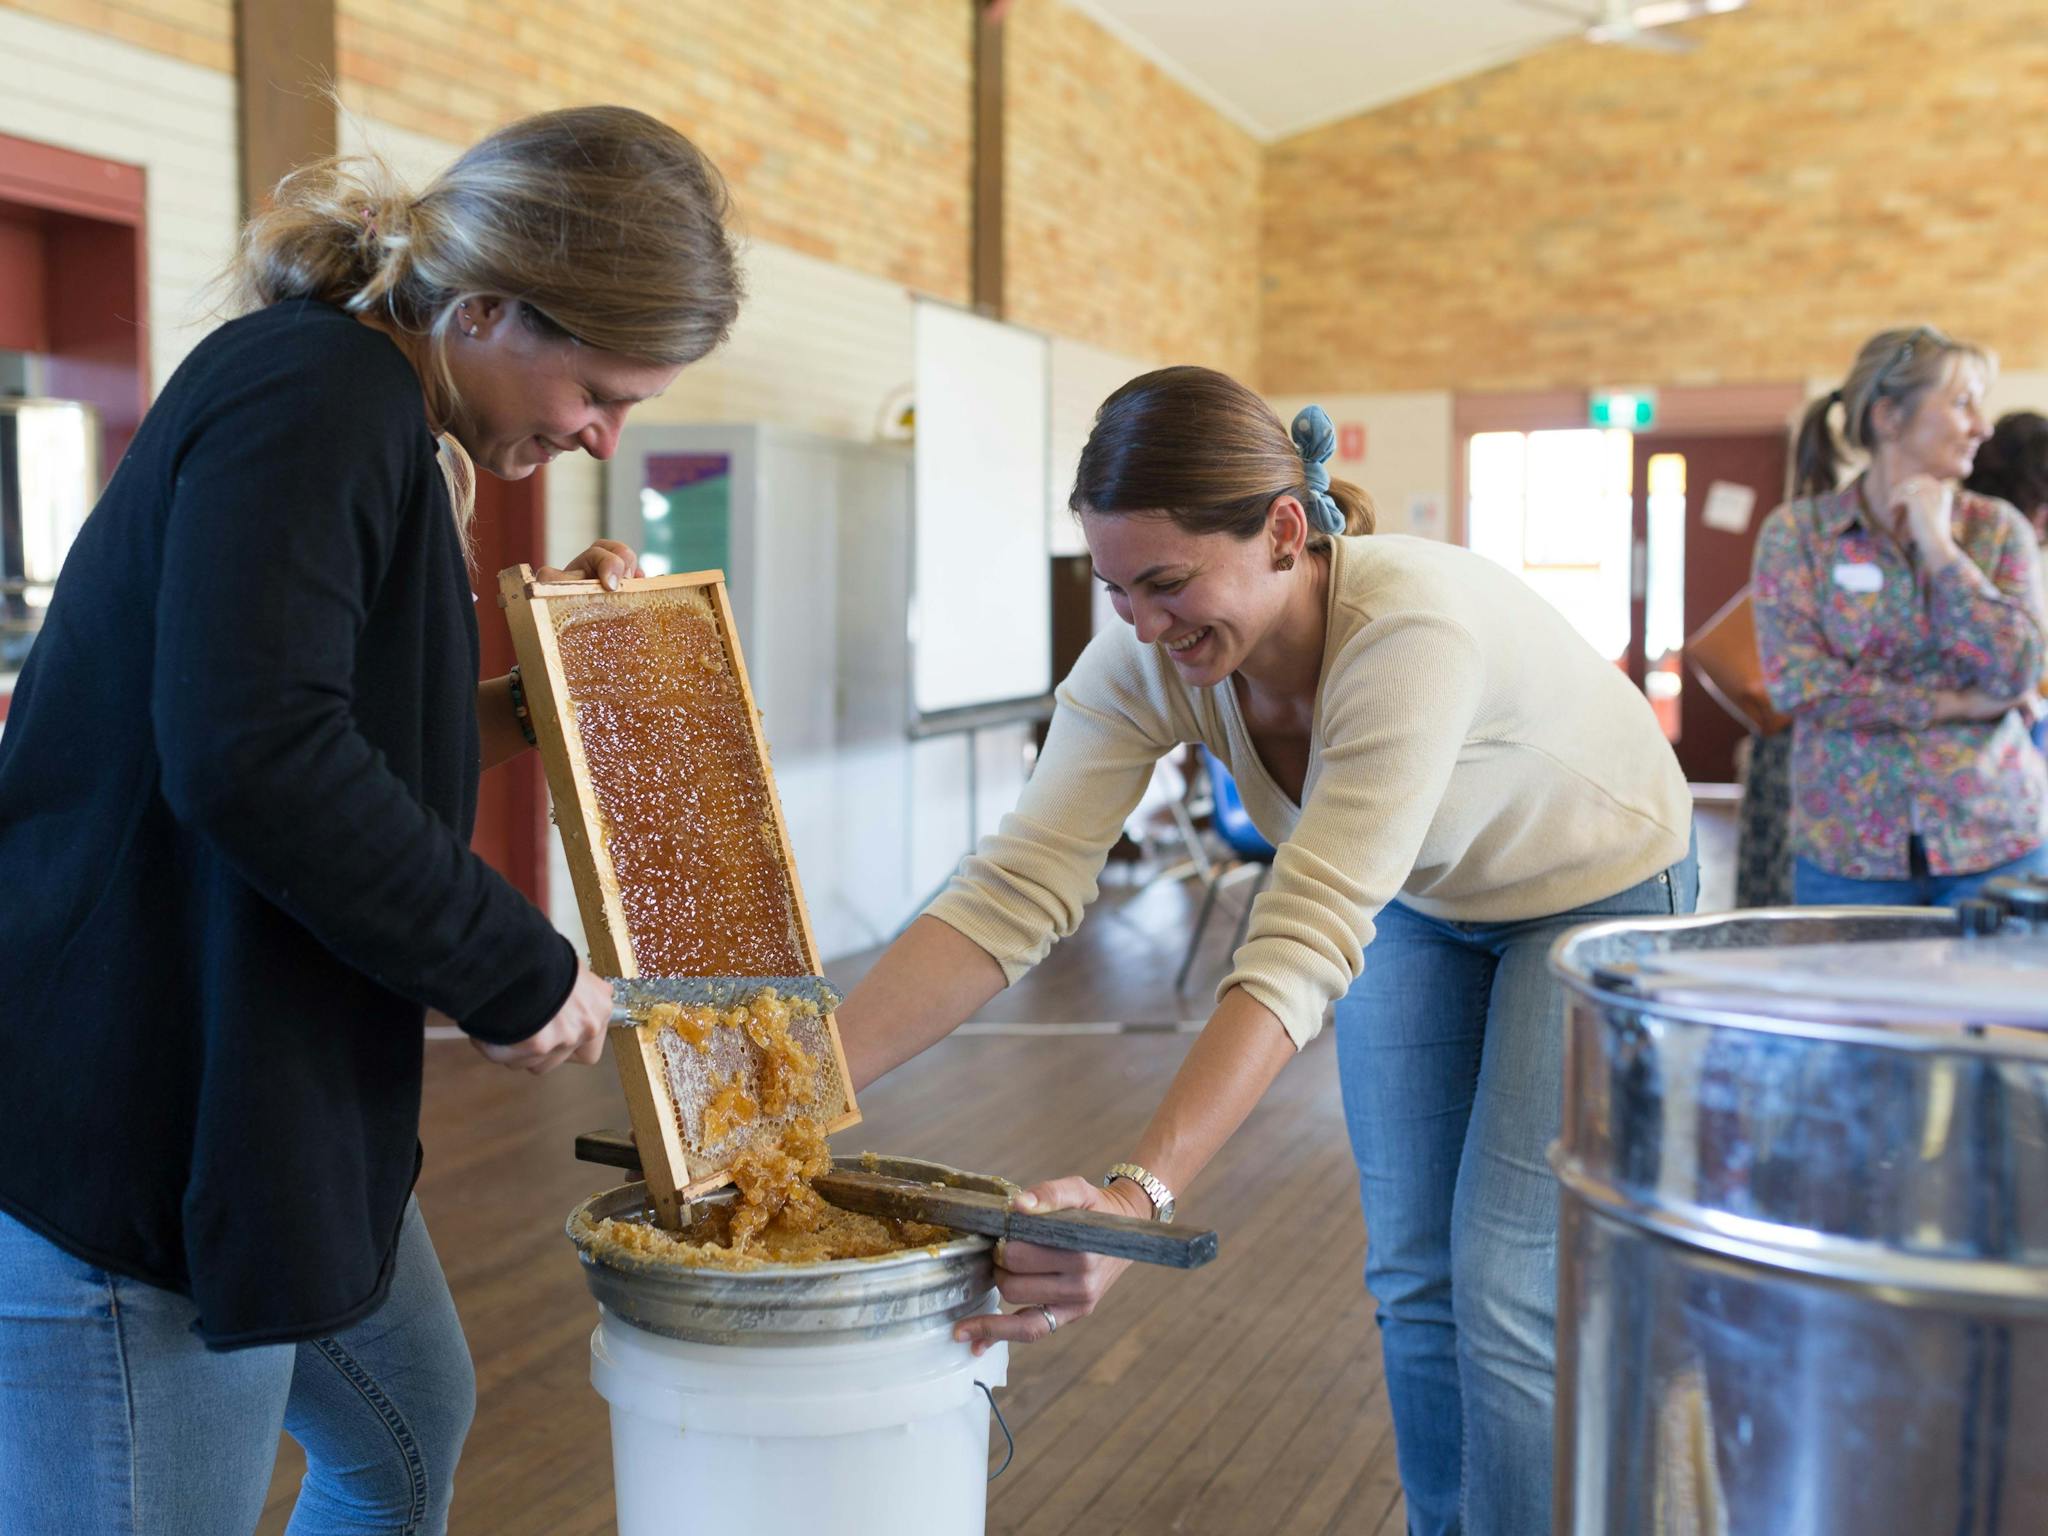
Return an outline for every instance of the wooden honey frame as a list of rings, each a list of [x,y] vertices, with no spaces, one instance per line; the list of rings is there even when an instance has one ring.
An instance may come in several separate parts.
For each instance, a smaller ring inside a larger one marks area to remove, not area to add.
[[[546,610],[551,599],[603,597],[630,603],[637,594],[701,588],[709,601],[727,660],[738,685],[759,768],[766,784],[776,841],[789,887],[800,950],[811,974],[819,973],[821,964],[775,783],[769,754],[722,572],[712,571],[625,580],[615,592],[594,581],[542,582],[525,564],[500,573],[500,591],[522,676],[522,686],[539,745],[594,970],[620,978],[639,976],[619,888],[562,664],[555,625]],[[670,1105],[660,1047],[626,1024],[611,1029],[613,1047],[648,1190],[660,1223],[671,1231],[681,1227],[686,1202],[731,1180],[727,1169],[692,1179],[676,1116]],[[829,1014],[824,1021],[846,1096],[846,1111],[824,1126],[828,1135],[859,1122],[860,1115],[835,1018]]]

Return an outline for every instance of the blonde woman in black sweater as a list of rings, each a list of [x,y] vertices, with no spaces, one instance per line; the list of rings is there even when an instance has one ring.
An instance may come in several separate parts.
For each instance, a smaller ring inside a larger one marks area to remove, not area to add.
[[[246,231],[236,275],[248,312],[203,340],[162,391],[71,554],[0,745],[0,984],[0,1531],[248,1532],[263,1505],[280,1427],[309,1453],[293,1531],[442,1530],[475,1390],[467,1348],[415,1201],[424,1008],[452,1016],[493,1060],[535,1071],[600,1056],[610,994],[538,912],[469,850],[479,769],[523,746],[507,679],[478,686],[478,628],[465,556],[471,465],[514,479],[574,448],[607,458],[628,410],[724,339],[739,301],[722,181],[688,141],[639,112],[591,107],[523,120],[482,141],[415,198],[373,164],[334,161],[292,176]],[[623,574],[623,552],[599,546],[574,563],[587,576]]]

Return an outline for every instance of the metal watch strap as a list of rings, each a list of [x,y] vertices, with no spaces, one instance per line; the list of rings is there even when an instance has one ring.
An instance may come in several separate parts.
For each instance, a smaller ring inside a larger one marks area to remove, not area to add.
[[[1163,1223],[1171,1223],[1175,1210],[1175,1200],[1172,1192],[1164,1182],[1142,1166],[1127,1162],[1120,1162],[1111,1166],[1099,1182],[1105,1188],[1118,1178],[1125,1178],[1139,1185],[1153,1205],[1155,1219]]]

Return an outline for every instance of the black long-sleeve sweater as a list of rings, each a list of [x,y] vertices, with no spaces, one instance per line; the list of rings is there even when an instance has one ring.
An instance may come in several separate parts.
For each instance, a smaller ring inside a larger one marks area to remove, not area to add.
[[[202,1337],[216,1348],[322,1336],[364,1317],[383,1299],[403,1208],[417,1171],[423,1004],[439,1008],[485,1041],[514,1042],[546,1023],[574,985],[574,952],[529,903],[469,850],[480,762],[475,703],[479,640],[468,576],[415,375],[391,341],[328,305],[290,301],[226,324],[201,343],[162,391],[71,552],[0,738],[0,1208],[83,1260],[193,1297]]]

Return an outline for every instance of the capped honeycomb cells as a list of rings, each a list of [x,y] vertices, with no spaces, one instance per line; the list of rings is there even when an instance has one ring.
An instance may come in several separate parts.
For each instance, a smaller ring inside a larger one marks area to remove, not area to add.
[[[808,972],[792,886],[778,836],[771,792],[758,750],[748,702],[731,665],[711,601],[697,589],[671,589],[624,604],[600,598],[561,600],[549,605],[563,672],[623,911],[631,953],[639,974],[663,976],[794,975]]]

